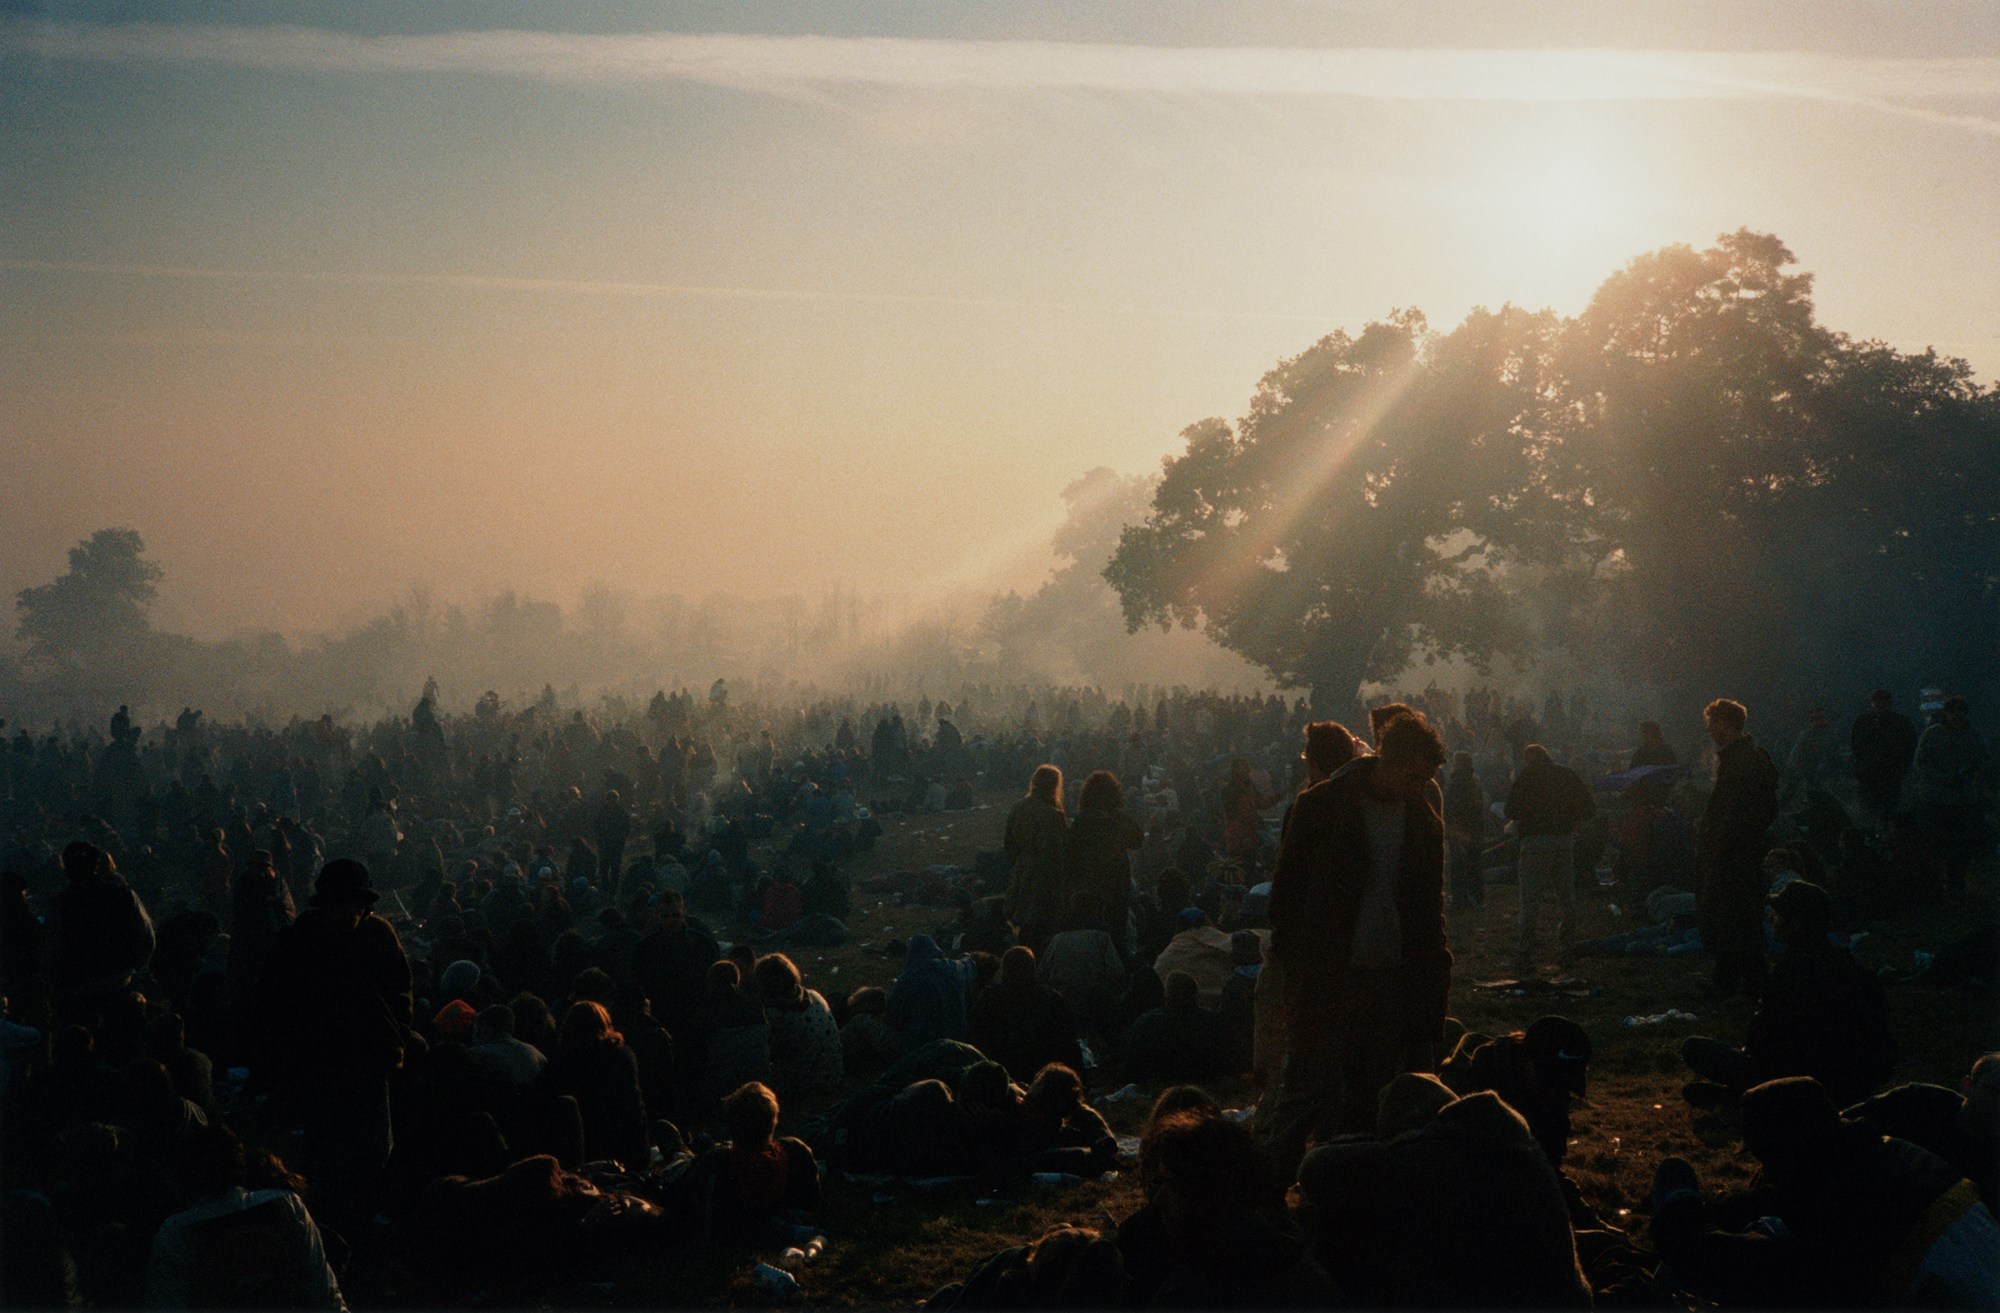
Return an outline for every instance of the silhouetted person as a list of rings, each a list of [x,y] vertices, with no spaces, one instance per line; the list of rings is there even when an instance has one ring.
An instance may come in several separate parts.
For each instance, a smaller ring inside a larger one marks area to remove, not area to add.
[[[1748,711],[1734,700],[1716,699],[1704,711],[1704,724],[1717,751],[1716,780],[1697,827],[1696,895],[1704,949],[1714,961],[1713,988],[1724,995],[1740,989],[1756,997],[1762,990],[1767,970],[1762,921],[1766,882],[1763,866],[1766,833],[1778,813],[1777,772],[1768,755],[1744,732]]]
[[[319,873],[307,910],[277,936],[262,975],[250,1039],[261,1060],[252,1064],[291,1105],[306,1133],[305,1150],[315,1187],[340,1207],[357,1208],[390,1156],[393,1144],[389,1104],[389,1075],[402,1065],[414,1017],[410,966],[394,928],[371,910],[379,897],[364,863],[344,858],[328,862]]]
[[[1870,709],[1855,720],[1851,728],[1850,745],[1858,799],[1862,812],[1880,828],[1897,812],[1904,778],[1914,760],[1918,742],[1917,731],[1908,718],[1893,708],[1893,695],[1886,689],[1877,689],[1869,696]]]

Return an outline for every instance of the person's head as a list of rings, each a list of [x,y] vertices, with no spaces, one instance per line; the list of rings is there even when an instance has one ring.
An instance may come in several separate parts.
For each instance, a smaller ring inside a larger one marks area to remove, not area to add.
[[[1718,698],[1707,705],[1703,713],[1704,725],[1712,741],[1718,749],[1726,748],[1743,736],[1748,716],[1747,708],[1739,702],[1725,698]]]
[[[2000,1135],[2000,1051],[1986,1053],[1976,1061],[1961,1082],[1961,1091],[1966,1101],[1959,1114],[1960,1125],[1977,1143],[1991,1145]]]
[[[1221,1115],[1221,1103],[1203,1087],[1193,1084],[1182,1084],[1167,1087],[1156,1097],[1150,1109],[1147,1124],[1149,1128],[1170,1116],[1192,1112],[1204,1115]]]
[[[757,955],[753,946],[747,943],[735,943],[727,950],[726,957],[737,965],[740,982],[747,982],[753,979]]]
[[[1055,802],[1059,805],[1063,789],[1063,777],[1060,768],[1051,764],[1044,764],[1037,767],[1031,775],[1028,792],[1028,796]]]
[[[440,989],[447,999],[470,999],[478,987],[481,977],[481,970],[475,962],[462,959],[449,964],[440,977]]]
[[[310,903],[338,920],[357,925],[368,916],[379,895],[373,886],[368,868],[358,860],[347,858],[336,858],[323,866],[318,874]]]
[[[573,1050],[622,1045],[622,1035],[614,1029],[609,1011],[600,1003],[590,1000],[579,1000],[571,1005],[563,1020],[559,1043],[564,1050]]]
[[[870,985],[857,988],[847,996],[847,1009],[849,1016],[872,1015],[880,1016],[886,1014],[887,992],[880,986]]]
[[[1017,945],[1007,949],[1001,959],[999,982],[1001,986],[1024,987],[1033,983],[1037,978],[1037,959],[1032,949],[1024,945]]]
[[[81,884],[91,879],[96,873],[101,850],[91,843],[79,840],[67,843],[61,851],[60,860],[65,875],[72,884]]]
[[[1941,712],[1944,724],[1953,729],[1963,729],[1969,725],[1970,712],[1968,700],[1964,697],[1955,695],[1946,699],[1942,705]]]
[[[1883,688],[1877,688],[1870,693],[1868,701],[1872,709],[1879,712],[1889,711],[1893,706],[1893,696],[1889,689]]]
[[[1826,1090],[1812,1077],[1797,1076],[1766,1082],[1747,1091],[1741,1099],[1744,1145],[1763,1165],[1774,1184],[1779,1184],[1822,1154],[1826,1145],[1839,1135],[1844,1124],[1839,1108]]]
[[[1638,730],[1642,741],[1650,744],[1661,740],[1663,736],[1662,728],[1656,721],[1649,718],[1639,721]]]
[[[1189,892],[1189,882],[1185,874],[1176,867],[1169,866],[1162,869],[1156,878],[1156,886],[1159,905],[1163,908],[1177,910],[1187,904]]]
[[[1773,931],[1779,941],[1788,944],[1821,943],[1832,928],[1832,897],[1822,886],[1803,879],[1790,880],[1769,902],[1774,915]]]
[[[960,1078],[956,1092],[960,1103],[984,1109],[1004,1108],[1012,1104],[1012,1089],[1006,1069],[996,1062],[984,1061],[967,1068]]]
[[[1553,760],[1547,748],[1539,743],[1529,743],[1523,748],[1522,757],[1524,766],[1531,765],[1553,765]]]
[[[1475,772],[1475,763],[1472,754],[1468,751],[1461,750],[1454,753],[1452,759],[1452,768],[1454,775]]]
[[[685,929],[688,917],[684,894],[677,890],[667,889],[659,895],[655,908],[661,928],[671,933]]]
[[[1273,1204],[1275,1192],[1267,1166],[1248,1129],[1230,1119],[1194,1111],[1170,1115],[1151,1127],[1141,1142],[1141,1178],[1150,1184],[1150,1200],[1159,1210],[1169,1239],[1176,1247],[1200,1251],[1214,1249],[1226,1223]]]
[[[181,1145],[175,1157],[175,1180],[181,1196],[190,1202],[210,1199],[249,1183],[248,1155],[244,1144],[232,1129],[219,1122],[201,1128]]]
[[[1199,985],[1194,976],[1183,970],[1168,971],[1164,983],[1164,1003],[1167,1010],[1180,1013],[1192,1012],[1199,1006]]]
[[[492,1004],[480,1011],[474,1025],[473,1044],[489,1043],[512,1038],[515,1031],[515,1016],[513,1008],[506,1004]]]
[[[796,965],[783,952],[762,956],[756,963],[754,975],[760,1001],[767,1005],[780,1005],[796,1002],[802,995],[802,978]]]
[[[1096,812],[1116,811],[1122,808],[1124,800],[1123,789],[1114,773],[1108,770],[1097,770],[1087,776],[1079,796],[1079,810]]]
[[[1050,1116],[1063,1119],[1076,1110],[1082,1101],[1082,1083],[1076,1072],[1068,1066],[1058,1063],[1050,1063],[1041,1068],[1026,1092],[1025,1099]]]
[[[723,1121],[730,1141],[738,1149],[760,1148],[770,1143],[780,1112],[779,1102],[774,1092],[763,1083],[753,1081],[743,1085],[722,1099]]]
[[[1042,1308],[1079,1308],[1112,1307],[1121,1303],[1126,1292],[1126,1280],[1121,1251],[1115,1241],[1091,1229],[1065,1225],[1050,1228],[1031,1246],[1025,1261],[1027,1277],[1024,1306]]]
[[[724,957],[713,962],[707,970],[705,977],[706,992],[712,1001],[725,1000],[740,987],[742,980],[741,972],[736,962]]]
[[[1555,1014],[1537,1019],[1523,1033],[1522,1044],[1538,1083],[1583,1097],[1587,1088],[1587,1069],[1593,1050],[1588,1034],[1573,1020]]]
[[[1352,733],[1337,721],[1323,720],[1309,723],[1304,732],[1305,741],[1304,758],[1309,772],[1318,777],[1329,776],[1357,756],[1358,746]]]
[[[1369,713],[1371,736],[1376,741],[1378,748],[1382,741],[1382,736],[1388,725],[1400,717],[1418,714],[1408,703],[1392,702],[1371,709]]]
[[[1404,1072],[1394,1077],[1378,1091],[1375,1133],[1378,1139],[1387,1140],[1425,1125],[1457,1096],[1433,1074]]]
[[[1413,712],[1393,719],[1380,731],[1378,761],[1371,784],[1373,791],[1379,795],[1412,801],[1421,798],[1446,756],[1442,739],[1421,714]]]

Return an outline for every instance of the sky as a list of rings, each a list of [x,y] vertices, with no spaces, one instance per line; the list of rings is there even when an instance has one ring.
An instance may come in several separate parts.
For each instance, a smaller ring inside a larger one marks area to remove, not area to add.
[[[1032,583],[1045,569],[1063,487],[1092,466],[1151,471],[1195,420],[1241,414],[1261,373],[1325,334],[1413,305],[1445,329],[1478,304],[1582,309],[1601,280],[1641,252],[1747,227],[1779,234],[1813,275],[1821,321],[1839,331],[1964,357],[1989,381],[2000,364],[2000,3],[1262,1],[1154,3],[277,4],[0,3],[0,478],[9,506],[0,595],[59,575],[67,548],[100,526],[136,527],[166,570],[155,621],[199,636],[332,631],[379,612],[415,582],[461,602],[510,588],[565,602],[596,585],[646,595],[962,591]]]

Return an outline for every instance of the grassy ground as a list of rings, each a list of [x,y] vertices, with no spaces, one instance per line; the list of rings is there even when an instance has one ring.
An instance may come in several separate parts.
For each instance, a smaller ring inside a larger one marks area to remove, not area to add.
[[[1482,912],[1453,913],[1449,931],[1457,960],[1451,1011],[1470,1028],[1495,1033],[1520,1028],[1546,1012],[1562,1012],[1586,1026],[1595,1047],[1589,1099],[1574,1115],[1569,1166],[1585,1197],[1617,1223],[1634,1226],[1657,1160],[1672,1153],[1691,1159],[1705,1182],[1723,1188],[1749,1181],[1733,1113],[1696,1113],[1681,1100],[1680,1041],[1692,1032],[1739,1040],[1750,1012],[1742,1003],[1718,1005],[1702,997],[1705,963],[1689,958],[1587,959],[1578,970],[1591,989],[1589,997],[1512,997],[1477,985],[1506,974],[1512,955],[1517,900],[1513,887],[1495,885]],[[999,1248],[1026,1242],[1056,1224],[1103,1225],[1138,1206],[1136,1186],[1129,1172],[1116,1181],[996,1199],[976,1196],[968,1189],[873,1188],[831,1181],[823,1220],[834,1242],[819,1263],[800,1272],[805,1301],[816,1306],[910,1306]],[[892,979],[900,963],[883,946],[921,930],[943,936],[957,920],[951,911],[902,905],[867,888],[870,877],[942,862],[970,867],[978,850],[996,847],[1010,795],[986,794],[981,809],[941,816],[889,819],[878,851],[856,861],[853,942],[836,950],[808,950],[796,956],[810,984],[828,995]],[[1897,1078],[1955,1084],[1974,1056],[2000,1045],[2000,1020],[1987,990],[1922,991],[1890,986],[1890,997],[1904,1052]],[[775,1302],[752,1285],[748,1270],[760,1255],[705,1254],[671,1273],[645,1273],[602,1294],[602,1303],[757,1306]],[[1908,967],[1912,948],[1936,949],[1979,916],[1993,917],[1994,872],[1977,873],[1972,902],[1956,910],[1927,909],[1873,928],[1856,953],[1865,964]],[[1632,926],[1609,912],[1619,891],[1588,888],[1584,895],[1580,932],[1591,937]],[[1146,1099],[1100,1106],[1120,1134],[1136,1133],[1152,1091]],[[1627,1029],[1620,1019],[1673,1009],[1694,1013],[1699,1020]],[[1246,1106],[1256,1092],[1238,1081],[1217,1088],[1226,1106]],[[804,1105],[785,1111],[794,1124],[816,1110]]]

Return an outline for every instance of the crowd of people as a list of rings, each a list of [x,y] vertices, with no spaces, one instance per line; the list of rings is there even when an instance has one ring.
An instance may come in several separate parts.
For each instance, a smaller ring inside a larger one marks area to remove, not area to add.
[[[1155,690],[967,688],[949,702],[745,701],[722,683],[594,717],[553,697],[511,710],[494,694],[451,716],[428,686],[407,718],[213,726],[194,708],[148,730],[121,706],[106,727],[16,733],[0,746],[7,1304],[345,1306],[353,1274],[553,1285],[613,1262],[668,1262],[683,1246],[811,1244],[828,1173],[964,1177],[985,1184],[1104,1176],[1121,1154],[1089,1091],[1113,1080],[1162,1087],[1137,1151],[1144,1206],[1111,1231],[1069,1226],[993,1257],[932,1300],[940,1306],[1299,1304],[1449,1305],[1945,1303],[2000,1301],[2000,1233],[1993,1220],[2000,1056],[1967,1053],[1963,1089],[1889,1085],[1899,1056],[1881,981],[1843,946],[1865,919],[1922,899],[1960,908],[1993,843],[1985,819],[1997,771],[1963,698],[1937,699],[1921,732],[1879,691],[1842,745],[1822,711],[1774,758],[1728,698],[1705,708],[1712,777],[1645,721],[1631,750],[1587,699],[1426,690],[1381,703],[1353,730],[1282,698]],[[1591,1036],[1560,1014],[1506,1035],[1470,1033],[1451,1018],[1452,930],[1506,883],[1518,889],[1515,968],[1523,980],[1564,973],[1590,953],[1700,952],[1714,964],[1710,990],[1755,1004],[1746,1034],[1686,1041],[1689,1104],[1736,1109],[1763,1176],[1750,1195],[1708,1197],[1684,1161],[1661,1163],[1646,1238],[1606,1221],[1565,1170],[1572,1100],[1584,1094]],[[842,992],[802,971],[803,951],[848,940],[857,862],[901,815],[954,811],[1026,781],[976,867],[934,866],[906,887],[958,917],[953,930],[905,937],[893,981]],[[1656,923],[1597,942],[1579,938],[1578,885],[1604,876]],[[1993,924],[1982,917],[1911,983],[1996,982]],[[1203,1088],[1247,1074],[1256,1109],[1239,1119]]]

